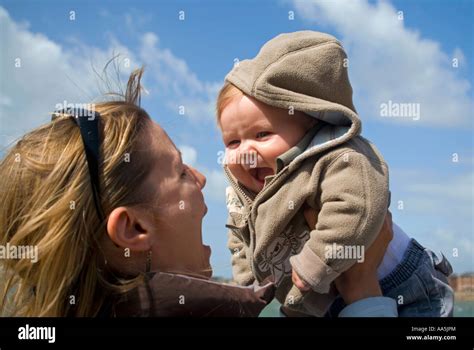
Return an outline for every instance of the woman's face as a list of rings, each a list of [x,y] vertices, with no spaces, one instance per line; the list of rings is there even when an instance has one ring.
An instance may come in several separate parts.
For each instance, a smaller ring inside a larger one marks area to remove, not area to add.
[[[200,276],[210,278],[212,274],[209,258],[211,254],[210,247],[202,244],[202,220],[207,211],[207,207],[201,190],[205,186],[206,178],[195,169],[183,163],[180,153],[163,129],[156,123],[150,121],[149,135],[150,139],[148,145],[150,151],[152,168],[150,175],[145,185],[155,194],[155,201],[152,205],[153,215],[156,219],[155,232],[153,232],[152,255],[152,269],[158,271],[179,273]]]

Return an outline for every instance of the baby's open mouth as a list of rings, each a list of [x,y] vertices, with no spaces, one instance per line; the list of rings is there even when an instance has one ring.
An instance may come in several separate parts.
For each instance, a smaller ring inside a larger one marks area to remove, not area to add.
[[[267,167],[258,167],[256,168],[251,168],[249,171],[250,175],[258,181],[262,183],[264,183],[265,179],[265,177],[273,175],[273,171],[271,168]]]

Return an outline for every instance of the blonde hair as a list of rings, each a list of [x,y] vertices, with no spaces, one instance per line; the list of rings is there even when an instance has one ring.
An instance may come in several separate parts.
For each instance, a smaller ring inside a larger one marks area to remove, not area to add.
[[[216,110],[217,122],[220,126],[220,118],[223,111],[226,106],[235,98],[239,96],[243,96],[244,94],[240,89],[226,80],[223,86],[219,92],[216,103]]]
[[[79,128],[70,117],[61,117],[54,121],[39,127],[23,136],[9,151],[0,164],[0,191],[2,198],[0,209],[0,245],[38,247],[38,258],[36,263],[26,259],[10,259],[0,260],[0,315],[21,316],[95,316],[101,311],[107,298],[128,284],[133,284],[137,279],[109,282],[101,267],[105,263],[99,240],[106,234],[106,222],[100,222],[95,209],[86,158]],[[151,199],[140,187],[148,173],[148,167],[145,155],[139,154],[145,126],[150,120],[148,115],[139,105],[143,68],[131,73],[126,90],[119,100],[95,104],[95,111],[100,113],[101,152],[100,171],[101,204],[106,217],[114,207],[144,204]],[[130,161],[124,161],[128,154]]]

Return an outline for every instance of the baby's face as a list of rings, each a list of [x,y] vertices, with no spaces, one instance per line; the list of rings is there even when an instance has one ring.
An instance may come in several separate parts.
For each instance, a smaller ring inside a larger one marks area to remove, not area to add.
[[[221,114],[220,123],[223,139],[226,149],[226,162],[230,171],[244,186],[257,193],[262,190],[266,176],[276,174],[276,159],[299,142],[309,128],[308,117],[304,113],[296,111],[292,115],[286,110],[267,105],[249,96],[243,95],[234,98],[224,109]]]

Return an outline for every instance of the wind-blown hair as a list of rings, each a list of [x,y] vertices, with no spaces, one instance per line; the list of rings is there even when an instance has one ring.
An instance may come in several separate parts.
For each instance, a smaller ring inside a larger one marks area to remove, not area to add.
[[[106,222],[100,222],[95,209],[87,162],[79,128],[70,117],[64,116],[39,127],[21,137],[0,162],[0,191],[1,195],[0,216],[0,245],[13,247],[29,246],[38,247],[37,263],[24,259],[0,259],[0,315],[9,316],[97,316],[109,295],[124,290],[135,282],[137,278],[112,282],[107,278],[104,267],[105,261],[100,242],[106,233]],[[115,207],[141,205],[150,201],[153,194],[147,193],[141,188],[150,166],[146,159],[146,145],[140,142],[144,135],[145,125],[150,122],[150,116],[139,106],[143,68],[133,72],[130,76],[125,94],[114,94],[118,99],[95,104],[95,111],[100,112],[101,158],[99,172],[102,206],[106,217]]]

